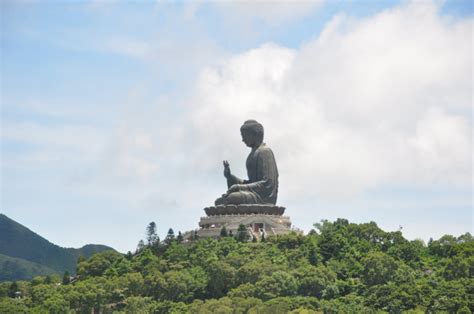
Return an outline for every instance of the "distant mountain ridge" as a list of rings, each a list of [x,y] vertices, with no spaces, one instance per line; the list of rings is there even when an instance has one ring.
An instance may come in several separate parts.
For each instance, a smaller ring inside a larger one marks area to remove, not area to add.
[[[88,244],[79,249],[71,248],[64,248],[54,244],[22,225],[9,218],[5,214],[0,214],[0,256],[0,275],[0,280],[10,280],[29,279],[37,275],[43,275],[48,274],[52,271],[61,274],[68,270],[71,274],[75,273],[77,260],[81,255],[87,258],[96,253],[113,249],[107,246],[102,245]]]

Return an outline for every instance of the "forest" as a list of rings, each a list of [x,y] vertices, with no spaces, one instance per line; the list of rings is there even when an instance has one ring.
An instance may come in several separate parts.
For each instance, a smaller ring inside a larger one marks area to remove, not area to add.
[[[34,277],[31,281],[0,282],[0,313],[394,313],[472,313],[474,309],[474,241],[470,233],[459,236],[445,235],[437,240],[406,240],[400,231],[384,232],[374,222],[358,224],[339,219],[333,222],[321,221],[306,235],[293,233],[286,235],[250,240],[246,233],[241,232],[231,235],[223,228],[220,239],[200,239],[194,236],[191,241],[185,241],[181,233],[176,236],[171,228],[163,241],[156,234],[156,224],[150,223],[146,229],[147,238],[140,242],[136,252],[124,254],[113,251],[99,252],[88,259],[78,258],[76,275]]]

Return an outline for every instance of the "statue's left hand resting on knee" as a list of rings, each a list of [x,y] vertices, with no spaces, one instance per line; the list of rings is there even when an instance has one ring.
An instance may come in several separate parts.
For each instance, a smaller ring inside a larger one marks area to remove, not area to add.
[[[224,169],[224,175],[227,180],[228,191],[215,201],[215,205],[240,204],[276,204],[278,189],[278,172],[274,156],[271,150],[263,141],[263,126],[255,120],[247,120],[241,128],[242,139],[245,144],[252,149],[246,161],[246,166],[249,179],[244,181],[232,174],[227,160],[223,161]]]

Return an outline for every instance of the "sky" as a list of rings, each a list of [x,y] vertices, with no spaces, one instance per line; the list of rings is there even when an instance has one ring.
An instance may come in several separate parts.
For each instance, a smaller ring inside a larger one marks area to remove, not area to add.
[[[278,202],[295,226],[307,232],[323,219],[334,220],[340,217],[356,223],[374,221],[387,232],[401,230],[407,239],[436,239],[445,234],[459,235],[473,231],[473,4],[471,0],[423,1],[328,0],[288,2],[258,1],[61,1],[1,1],[1,212],[62,247],[80,247],[88,243],[106,244],[122,252],[133,251],[150,221],[155,221],[162,239],[170,227],[176,232],[196,229],[203,210],[226,190],[221,160],[229,160],[232,173],[245,178],[245,160],[249,150],[241,141],[239,128],[246,119],[256,119],[264,125],[266,143],[274,152],[280,173]]]

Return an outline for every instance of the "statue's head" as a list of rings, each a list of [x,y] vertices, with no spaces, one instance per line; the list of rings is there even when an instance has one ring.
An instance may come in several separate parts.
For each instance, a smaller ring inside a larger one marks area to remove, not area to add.
[[[241,131],[242,138],[245,144],[250,147],[254,147],[258,146],[263,142],[264,132],[263,126],[255,120],[248,120],[244,122],[240,129]]]

